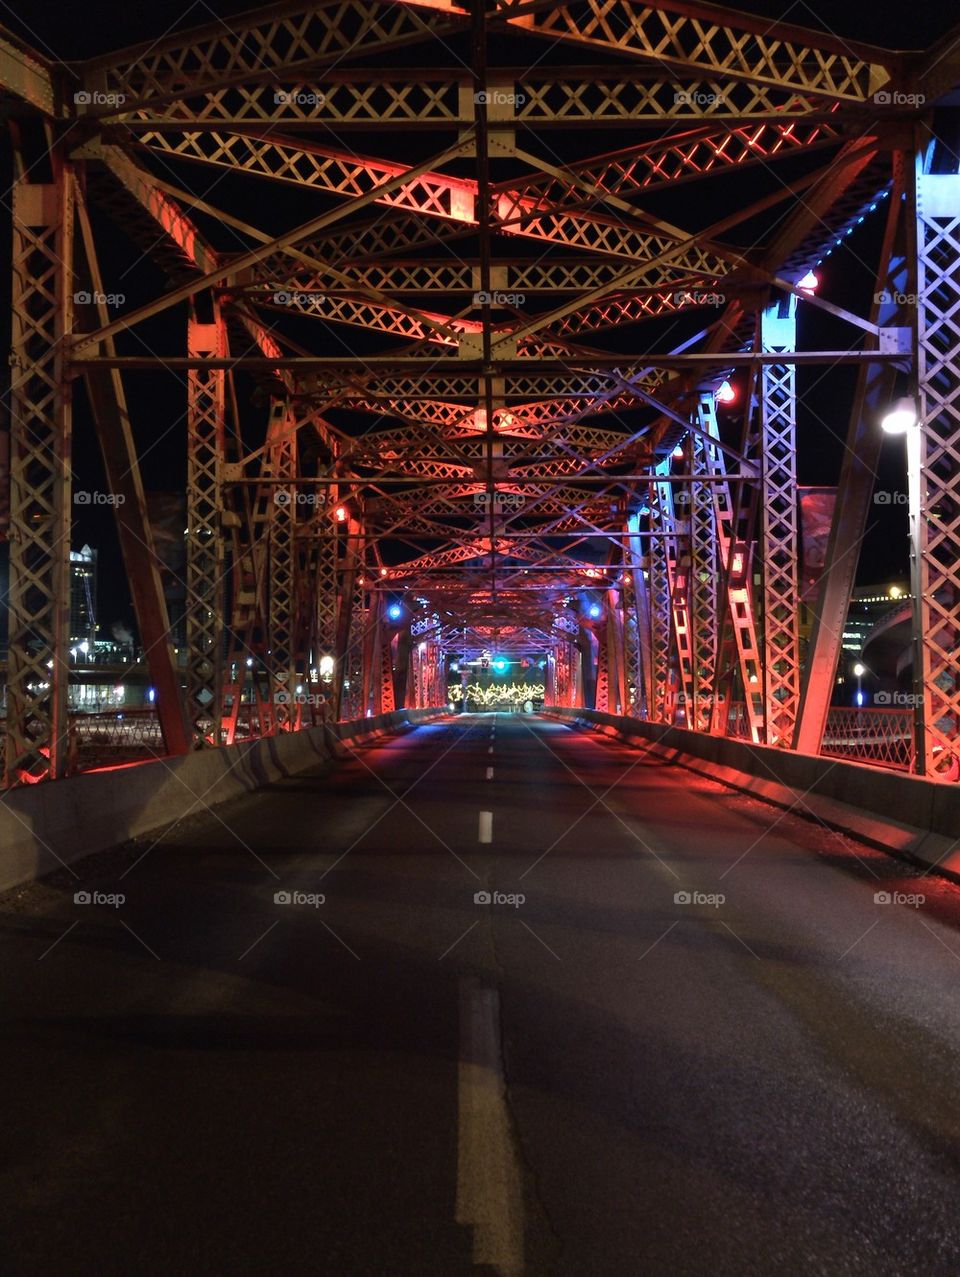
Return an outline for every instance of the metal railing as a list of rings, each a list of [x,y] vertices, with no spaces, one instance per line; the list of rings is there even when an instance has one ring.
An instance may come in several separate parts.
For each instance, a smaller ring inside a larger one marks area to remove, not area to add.
[[[829,709],[820,754],[907,771],[912,769],[914,754],[913,710],[907,709],[833,707]]]
[[[166,752],[157,712],[152,708],[122,709],[88,714],[84,713],[71,714],[69,757],[71,761],[70,771],[83,771],[116,763],[163,756]]]
[[[908,771],[912,769],[914,753],[913,712],[908,708],[863,708],[835,706],[829,710],[820,753],[826,755],[893,769]],[[750,728],[745,702],[730,702],[727,711],[727,737],[750,741]]]
[[[73,774],[125,762],[144,761],[165,756],[166,752],[157,712],[152,708],[122,709],[90,713],[82,712],[71,713],[69,720],[68,769]],[[0,775],[4,767],[6,743],[6,721],[0,717]]]

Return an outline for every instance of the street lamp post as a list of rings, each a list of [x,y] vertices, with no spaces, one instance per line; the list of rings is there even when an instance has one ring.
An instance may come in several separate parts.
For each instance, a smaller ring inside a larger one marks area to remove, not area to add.
[[[858,661],[853,665],[853,672],[857,680],[857,686],[856,701],[858,708],[862,708],[863,704],[862,679],[866,669],[862,662]]]
[[[922,538],[921,435],[915,399],[910,396],[896,400],[882,420],[881,425],[886,434],[906,435],[906,451],[910,560],[910,585],[912,596],[911,646],[912,650],[912,699],[914,734],[914,771],[919,775],[926,775],[925,704],[922,591]]]

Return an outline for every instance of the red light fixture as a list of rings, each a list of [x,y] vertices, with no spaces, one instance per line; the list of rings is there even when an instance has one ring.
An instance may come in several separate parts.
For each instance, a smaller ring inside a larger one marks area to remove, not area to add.
[[[338,506],[335,511],[335,518],[337,522],[345,522],[347,519],[347,512],[346,508],[342,506]]]
[[[735,389],[728,380],[724,380],[715,393],[715,398],[716,402],[724,404],[730,404],[736,401],[737,393]]]

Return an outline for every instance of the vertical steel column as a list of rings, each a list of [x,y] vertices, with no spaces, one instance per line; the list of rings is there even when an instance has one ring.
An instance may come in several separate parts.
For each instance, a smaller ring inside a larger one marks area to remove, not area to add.
[[[796,442],[796,364],[786,361],[763,365],[761,376],[761,504],[763,621],[763,660],[765,685],[766,743],[791,748],[798,708],[800,679],[798,614],[799,607]],[[786,302],[788,313],[782,316],[776,306],[764,312],[761,323],[762,351],[792,354],[796,347],[795,296]]]
[[[554,651],[553,682],[555,699],[554,703],[558,706],[564,706],[568,704],[569,688],[569,666],[567,649],[568,645],[565,637],[558,637]]]
[[[276,441],[270,449],[270,471],[279,482],[274,486],[269,523],[268,556],[269,623],[268,666],[270,677],[274,732],[294,731],[299,726],[298,673],[294,656],[296,620],[296,536],[299,488],[293,481],[296,476],[296,446],[287,405],[278,403],[273,410],[280,419]]]
[[[364,654],[367,643],[367,632],[370,624],[364,588],[355,574],[350,602],[351,611],[349,644],[344,661],[344,718],[356,719],[363,715],[364,667]]]
[[[557,654],[555,649],[547,654],[544,675],[544,702],[546,706],[556,705],[560,703],[557,697]]]
[[[960,777],[960,530],[960,308],[960,175],[924,173],[924,152],[918,150],[916,178],[916,231],[918,262],[918,360],[919,424],[908,443],[914,524],[912,539],[919,562],[919,641],[923,695],[923,713],[916,770],[927,776]]]
[[[58,778],[66,772],[68,749],[67,695],[70,577],[71,487],[71,388],[66,376],[64,340],[73,327],[73,199],[72,174],[56,158],[53,182],[32,184],[21,177],[15,182],[13,196],[12,326],[11,373],[9,638],[5,778],[7,786]]]
[[[819,753],[843,649],[842,640],[859,562],[860,547],[867,528],[883,437],[879,424],[883,407],[889,401],[897,373],[889,365],[873,363],[860,368],[850,417],[824,567],[815,606],[807,656],[803,666],[794,748],[802,753]],[[884,328],[887,341],[903,332],[909,338],[907,315],[900,301],[917,288],[915,276],[911,284],[903,239],[902,197],[905,189],[905,156],[898,152],[894,165],[895,176],[869,319]]]
[[[652,718],[654,676],[653,678],[652,623],[640,532],[640,512],[634,512],[628,518],[625,548],[628,564],[628,576],[631,582],[635,617],[636,654],[635,713],[637,717]]]
[[[672,723],[674,711],[674,698],[671,680],[671,652],[673,624],[671,554],[675,533],[670,485],[654,481],[650,483],[649,593],[651,664],[651,693],[648,698],[648,716],[653,722]],[[668,458],[656,464],[655,474],[666,474],[671,463]]]
[[[615,709],[611,711],[621,715],[627,713],[629,702],[627,692],[627,677],[625,667],[625,636],[623,594],[619,589],[611,588],[607,593],[608,620],[607,629],[608,661],[608,697]]]
[[[221,524],[222,496],[221,474],[224,456],[225,420],[225,371],[220,368],[205,369],[199,365],[188,370],[188,408],[186,581],[187,713],[195,749],[221,745],[221,727],[225,593],[223,580],[224,552]],[[216,304],[212,323],[199,322],[192,308],[188,324],[188,352],[191,357],[224,358],[227,353],[226,330]]]
[[[312,522],[312,535],[315,541],[312,551],[312,621],[311,658],[313,667],[318,669],[322,693],[326,698],[327,717],[335,718],[337,713],[339,671],[336,660],[339,546],[336,529],[329,519],[325,505],[318,499]]]
[[[365,626],[364,603],[364,587],[358,581],[363,560],[362,524],[353,515],[349,515],[346,522],[347,538],[343,569],[340,582],[336,634],[336,662],[334,678],[338,719],[347,720],[359,715],[363,681],[363,635]]]
[[[396,707],[394,665],[394,651],[397,644],[392,634],[384,628],[381,619],[380,628],[380,636],[381,652],[378,673],[380,682],[378,712],[383,713],[393,712]]]
[[[364,715],[380,713],[382,660],[382,648],[385,639],[384,628],[384,601],[382,593],[376,592],[369,596],[367,615],[367,627],[364,635],[363,650],[362,699],[362,711]]]
[[[711,483],[697,480],[696,476],[711,473],[703,436],[695,433],[687,440],[687,454],[693,478],[688,488],[690,525],[693,702],[687,716],[688,726],[705,732],[710,729],[715,690],[715,677],[719,631],[717,587],[718,570],[717,549],[717,527]]]
[[[614,712],[611,706],[609,632],[608,619],[604,617],[603,622],[593,634],[596,644],[596,680],[594,700],[594,708],[600,712]]]
[[[683,706],[685,725],[691,725],[696,692],[692,603],[689,491],[675,493],[673,484],[662,483],[655,485],[659,490],[659,505],[664,536],[665,557],[679,684],[679,698]],[[670,472],[670,462],[668,458],[657,467],[661,473]],[[668,721],[673,721],[674,714],[670,712]]]
[[[412,708],[422,708],[424,703],[424,679],[423,654],[420,649],[422,645],[411,640],[409,652],[409,668],[407,688],[407,705]]]
[[[728,483],[715,481],[711,486],[714,525],[716,530],[719,565],[726,597],[751,739],[758,743],[763,735],[764,705],[760,655],[755,617],[753,592],[749,571],[749,547],[737,537],[737,516]],[[715,735],[726,735],[728,729],[726,684],[721,696],[722,663],[725,645],[720,641],[727,625],[722,596],[716,614],[716,651],[713,678],[713,700],[709,731]],[[724,464],[719,447],[711,441],[719,439],[714,394],[708,391],[700,396],[697,412],[700,427],[710,438],[704,441],[703,459],[708,472],[718,476],[724,473]]]

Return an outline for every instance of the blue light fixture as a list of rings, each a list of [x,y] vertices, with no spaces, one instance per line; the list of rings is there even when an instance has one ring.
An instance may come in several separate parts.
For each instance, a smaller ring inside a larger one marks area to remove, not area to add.
[[[593,619],[598,619],[601,615],[601,607],[597,604],[592,604],[589,609],[589,616]]]
[[[497,672],[502,673],[507,669],[508,665],[507,660],[501,657],[497,657],[493,662],[493,669]]]
[[[391,620],[399,620],[402,614],[402,609],[401,605],[397,603],[392,603],[388,609],[388,615]]]

